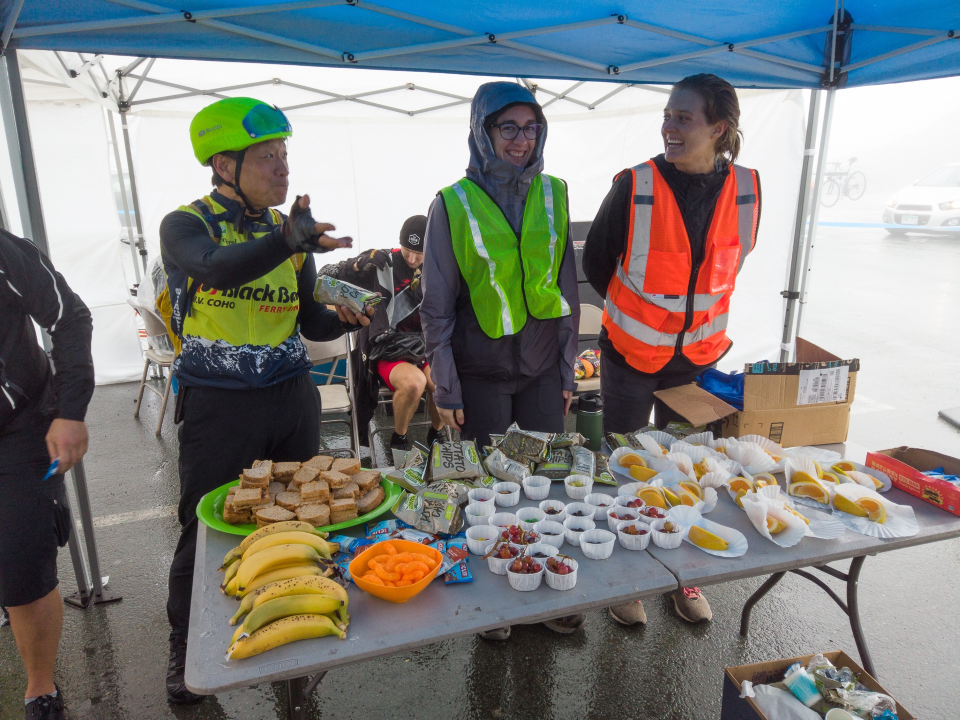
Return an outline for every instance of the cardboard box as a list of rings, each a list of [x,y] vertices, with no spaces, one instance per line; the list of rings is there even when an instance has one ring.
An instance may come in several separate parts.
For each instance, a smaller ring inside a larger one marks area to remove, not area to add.
[[[923,475],[922,472],[942,467],[947,474],[960,475],[960,460],[932,451],[903,446],[896,448],[868,453],[865,465],[881,471],[889,476],[894,486],[950,513],[960,516],[960,488],[948,482]]]
[[[711,425],[716,434],[723,437],[739,437],[752,434],[764,436],[785,447],[844,442],[847,437],[850,409],[854,399],[859,359],[844,360],[798,337],[797,344],[797,363],[758,362],[745,366],[744,389],[744,409],[739,411],[694,385],[657,391],[653,394],[694,425]]]
[[[752,698],[740,698],[742,681],[749,681],[755,684],[769,684],[782,681],[787,668],[797,662],[806,664],[813,655],[803,656],[741,666],[725,668],[722,701],[721,720],[778,720],[762,713]],[[872,690],[894,697],[843,651],[831,651],[822,654],[837,667],[848,667],[860,675],[860,683]],[[897,713],[899,720],[915,720],[914,716],[906,710],[897,702]]]

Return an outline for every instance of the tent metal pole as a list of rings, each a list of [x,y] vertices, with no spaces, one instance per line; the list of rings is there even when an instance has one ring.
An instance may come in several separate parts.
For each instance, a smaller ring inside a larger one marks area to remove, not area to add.
[[[144,272],[147,272],[147,253],[142,224],[142,219],[138,196],[129,132],[126,115],[126,111],[121,109],[120,115],[127,165],[134,215],[137,231],[137,248],[140,255]]]
[[[93,518],[83,462],[81,460],[76,463],[71,470],[84,539],[84,543],[92,584],[92,590],[91,605],[118,601],[122,599],[119,595],[106,591],[103,584],[95,535]]]
[[[819,201],[826,161],[833,115],[836,92],[836,87],[832,87],[827,90],[818,156],[816,181],[811,201],[810,221],[807,236],[804,257],[804,267],[801,279],[799,305],[797,310],[796,335],[801,334],[803,307],[806,303],[806,293],[812,267],[812,259],[816,236],[820,205]]]
[[[0,48],[5,48],[9,42],[13,31],[16,25],[17,20],[24,4],[24,0],[16,0],[10,7],[3,20],[3,24],[2,35],[0,35]]]
[[[112,111],[105,109],[112,148],[117,173],[125,225],[127,229],[127,238],[129,246],[137,284],[141,283],[142,279],[137,254],[137,242],[134,235],[134,231],[130,219],[130,211],[127,200],[127,193],[123,166],[121,160],[116,130]]]
[[[780,357],[780,362],[790,362],[795,339],[794,330],[798,307],[801,269],[805,235],[807,230],[812,186],[812,177],[815,166],[813,158],[816,150],[818,120],[823,90],[811,90],[804,146],[804,152],[796,210],[790,266],[786,290],[781,294],[786,300]]]
[[[24,92],[16,49],[8,48],[0,60],[4,66],[0,83],[0,100],[18,203],[23,231],[45,255],[50,254],[41,205],[38,179],[31,141]]]

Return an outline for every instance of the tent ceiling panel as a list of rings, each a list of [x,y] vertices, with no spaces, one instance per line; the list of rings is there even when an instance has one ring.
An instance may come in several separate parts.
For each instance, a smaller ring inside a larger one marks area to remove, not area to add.
[[[422,0],[304,0],[267,4],[260,0],[190,0],[188,11],[180,0],[24,0],[17,16],[17,2],[9,2],[3,29],[19,47],[155,57],[334,66],[639,83],[671,83],[692,72],[715,72],[741,87],[818,87],[831,59],[825,49],[832,34],[835,0],[772,3],[765,0],[693,0],[680,6],[675,2],[554,0],[525,4],[504,0],[451,0],[441,3]],[[843,52],[834,57],[841,84],[856,85],[912,80],[960,74],[960,2],[937,0],[916,0],[906,13],[902,0],[852,0],[842,5],[854,20],[849,58]]]

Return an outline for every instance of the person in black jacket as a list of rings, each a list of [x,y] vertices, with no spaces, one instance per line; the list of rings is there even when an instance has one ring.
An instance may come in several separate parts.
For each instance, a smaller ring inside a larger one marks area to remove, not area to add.
[[[759,176],[755,171],[734,164],[743,139],[739,127],[740,110],[735,89],[726,81],[712,74],[697,74],[675,83],[666,106],[661,130],[665,153],[617,175],[591,226],[581,259],[588,282],[606,301],[599,343],[602,353],[601,391],[604,403],[604,431],[620,433],[636,431],[647,425],[653,410],[657,428],[680,418],[653,395],[656,390],[689,384],[727,352],[731,344],[725,333],[729,304],[737,274],[755,243],[761,205]],[[713,617],[708,602],[697,587],[680,589],[671,596],[678,616],[690,622],[707,622]],[[640,600],[609,608],[613,620],[626,625],[646,623],[646,615]]]
[[[423,353],[420,307],[423,297],[421,282],[421,269],[427,218],[421,214],[408,218],[402,225],[399,240],[400,248],[371,250],[332,267],[331,271],[337,278],[381,294],[384,298],[384,310],[375,315],[370,326],[358,331],[353,359],[356,385],[357,418],[361,436],[366,436],[368,423],[376,410],[381,383],[393,392],[394,430],[390,443],[391,449],[410,450],[407,432],[425,390],[428,394],[428,410],[432,426],[427,435],[427,445],[432,444],[443,425],[432,398],[435,388],[430,375],[430,368]],[[371,353],[384,355],[370,359]]]
[[[25,718],[63,719],[63,698],[54,682],[54,670],[63,617],[56,566],[58,549],[67,543],[70,530],[70,511],[64,486],[64,473],[82,458],[88,447],[88,432],[83,420],[95,386],[91,351],[92,323],[88,309],[47,259],[32,243],[0,230],[0,489],[0,604],[8,610],[12,630],[27,673]],[[50,334],[55,372],[37,338],[34,321]],[[60,461],[56,474],[43,481],[45,474],[54,460]]]

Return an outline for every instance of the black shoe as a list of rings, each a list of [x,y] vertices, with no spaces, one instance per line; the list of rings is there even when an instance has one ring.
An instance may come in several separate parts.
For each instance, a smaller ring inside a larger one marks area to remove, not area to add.
[[[406,435],[400,435],[395,432],[393,432],[390,443],[390,448],[393,449],[403,451],[409,451],[411,447]]]
[[[200,702],[204,697],[193,693],[186,688],[184,678],[187,647],[186,631],[173,630],[170,635],[170,651],[166,682],[167,697],[170,702],[178,704],[188,704]]]
[[[437,439],[441,431],[435,428],[431,427],[428,432],[427,437],[427,445],[428,447],[432,446]]]
[[[43,695],[35,699],[25,706],[25,720],[64,720],[64,705],[63,694],[59,687],[55,685],[57,693],[56,697],[49,695]]]

